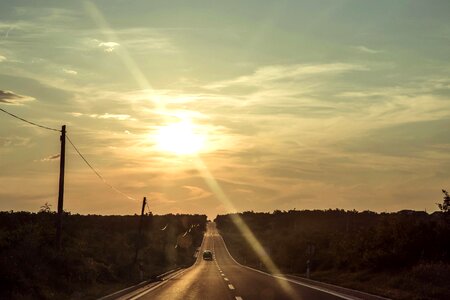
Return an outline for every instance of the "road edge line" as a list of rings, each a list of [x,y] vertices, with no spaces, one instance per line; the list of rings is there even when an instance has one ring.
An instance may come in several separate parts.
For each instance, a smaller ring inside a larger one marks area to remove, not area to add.
[[[393,299],[382,296],[377,295],[366,292],[353,289],[333,284],[325,282],[318,281],[306,278],[299,276],[288,274],[281,274],[284,276],[288,275],[287,276],[292,278],[292,280],[302,280],[311,281],[313,285],[314,283],[318,283],[330,286],[330,287],[345,290],[352,292],[359,293],[366,296],[377,298],[380,300],[391,300]]]
[[[148,293],[162,286],[168,282],[170,282],[168,280],[175,278],[181,275],[191,269],[194,265],[190,266],[192,267],[187,268],[160,282],[155,285],[150,287],[139,293],[130,297],[131,298],[127,298],[127,300],[133,300],[138,299]]]
[[[175,278],[181,275],[196,266],[200,260],[200,256],[199,254],[196,258],[195,262],[189,267],[174,274],[172,272],[171,276],[165,279],[143,291],[134,295],[130,296],[127,300],[132,300],[137,299],[154,290],[162,286],[168,282],[168,280]],[[200,250],[203,248],[206,232],[203,236],[201,245],[199,246]],[[110,300],[108,299],[97,299],[100,300]],[[128,293],[126,293],[121,296],[124,296]],[[133,290],[129,292],[133,292]],[[161,276],[164,274],[160,275]]]
[[[259,273],[279,279],[280,279],[299,285],[303,286],[323,292],[347,300],[349,300],[362,299],[357,297],[353,297],[346,295],[330,290],[315,286],[308,284],[303,283],[290,279],[284,277],[278,276],[259,270],[243,265],[236,261],[232,255],[231,255],[223,238],[219,233],[219,236],[222,240],[225,246],[225,248],[227,252],[234,262],[240,266]]]
[[[173,269],[166,272],[155,277],[157,279],[152,279],[146,280],[134,285],[104,296],[96,299],[98,300],[109,300],[116,299],[134,291],[147,285],[154,283],[156,283],[158,279],[176,272],[182,268],[179,267],[174,269]]]

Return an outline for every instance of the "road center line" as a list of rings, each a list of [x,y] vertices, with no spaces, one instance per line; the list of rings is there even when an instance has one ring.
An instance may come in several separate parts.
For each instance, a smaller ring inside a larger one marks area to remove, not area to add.
[[[224,278],[225,281],[229,281],[229,279],[225,277]]]
[[[234,290],[235,289],[233,285],[232,284],[228,284],[228,286],[230,290]]]
[[[243,300],[243,298],[239,296],[236,296],[235,299],[238,300]]]

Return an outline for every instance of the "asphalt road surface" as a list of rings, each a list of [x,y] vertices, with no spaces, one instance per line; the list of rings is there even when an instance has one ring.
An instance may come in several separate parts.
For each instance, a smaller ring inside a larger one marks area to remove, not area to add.
[[[161,299],[168,300],[209,299],[213,300],[228,299],[238,300],[263,299],[274,299],[278,300],[287,299],[321,300],[352,299],[359,299],[354,297],[348,296],[320,288],[303,284],[291,279],[275,277],[269,274],[245,267],[237,263],[230,255],[222,238],[218,233],[214,223],[209,223],[201,248],[200,254],[193,266],[179,273],[175,276],[130,299]],[[203,260],[201,254],[206,249],[213,251],[215,260],[209,261]]]

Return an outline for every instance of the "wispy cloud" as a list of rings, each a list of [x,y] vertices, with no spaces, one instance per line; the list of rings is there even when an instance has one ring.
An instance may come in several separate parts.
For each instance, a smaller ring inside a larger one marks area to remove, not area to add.
[[[43,162],[49,162],[59,160],[60,156],[60,154],[53,154],[55,155],[51,155],[47,157],[41,159],[40,161]]]
[[[70,75],[77,75],[78,73],[77,71],[70,69],[63,69],[63,72]]]
[[[179,51],[170,38],[168,34],[164,30],[160,30],[145,28],[138,28],[122,29],[115,32],[121,37],[121,41],[128,49],[133,50],[134,53],[138,53],[148,51],[156,51],[164,53],[175,53],[179,52]]]
[[[108,52],[113,52],[116,48],[120,46],[120,44],[116,42],[100,42],[98,45],[99,48],[103,49],[103,51]]]
[[[130,117],[130,115],[124,114],[114,114],[104,113],[106,114],[98,115],[91,115],[91,117],[102,119],[114,119],[122,121],[127,120],[135,120],[135,119]]]
[[[181,187],[187,190],[188,190],[188,198],[184,200],[186,201],[193,200],[198,200],[206,198],[211,196],[212,194],[211,192],[207,191],[202,188],[195,186],[186,185]]]
[[[12,105],[22,105],[26,102],[27,102],[35,100],[35,98],[18,94],[11,91],[5,90],[0,90],[0,103],[2,103]]]
[[[78,112],[71,112],[69,114],[75,117],[79,117],[86,116],[91,118],[100,119],[112,119],[122,121],[130,120],[131,121],[135,121],[136,119],[127,114],[112,114],[108,113],[100,114],[86,114]]]
[[[356,71],[365,71],[369,70],[368,67],[362,65],[342,63],[333,63],[329,64],[306,64],[284,65],[275,65],[262,67],[256,70],[253,74],[249,75],[241,76],[235,79],[222,81],[207,85],[207,88],[223,88],[235,85],[260,86],[270,82],[297,80],[309,76],[313,76],[337,74],[345,72]]]
[[[30,143],[30,138],[18,137],[0,137],[0,146],[1,144],[2,148],[11,147],[17,147],[28,146]]]
[[[365,46],[359,45],[361,46],[355,46],[354,48],[359,51],[371,54],[376,54],[381,52],[381,51],[369,48]]]

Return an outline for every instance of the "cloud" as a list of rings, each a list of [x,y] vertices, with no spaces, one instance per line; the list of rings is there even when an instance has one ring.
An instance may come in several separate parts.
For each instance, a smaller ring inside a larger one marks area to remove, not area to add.
[[[15,92],[4,90],[0,90],[0,103],[3,103],[11,105],[23,105],[24,102],[35,100],[35,98],[14,93]]]
[[[114,114],[104,113],[106,114],[98,115],[92,115],[92,117],[100,119],[114,119],[122,121],[127,120],[135,120],[129,116],[131,115],[125,114]]]
[[[359,46],[355,46],[354,48],[359,51],[371,54],[376,54],[382,52],[378,50],[371,49],[367,47],[361,45]]]
[[[0,137],[0,144],[2,147],[3,148],[9,147],[28,146],[30,145],[30,138],[16,137],[18,136],[14,137]]]
[[[148,51],[157,51],[167,53],[175,53],[179,52],[178,50],[167,35],[167,34],[158,30],[146,28],[129,28],[116,31],[119,36],[124,37],[121,41],[122,44],[126,45],[127,49],[132,49],[133,53],[140,52],[148,53]]]
[[[102,48],[104,52],[113,52],[120,44],[116,42],[100,42],[98,45],[98,47]]]
[[[55,154],[50,156],[40,159],[42,160],[39,161],[43,162],[52,161],[59,160],[60,156],[60,154]]]
[[[5,56],[1,55],[0,56],[0,62],[3,62],[7,60]]]
[[[75,117],[80,117],[84,115],[83,113],[75,112],[70,112],[69,114]]]
[[[212,193],[201,188],[196,186],[194,186],[186,185],[181,187],[189,191],[188,192],[189,197],[186,199],[184,200],[197,200],[206,198],[211,196],[212,194]]]
[[[63,69],[63,72],[70,75],[77,75],[78,73],[77,71],[69,69]]]
[[[241,76],[235,79],[217,82],[207,86],[207,88],[223,88],[236,85],[261,86],[270,82],[290,81],[312,76],[331,74],[337,74],[352,71],[368,71],[367,67],[361,65],[341,63],[332,63],[328,64],[305,64],[283,65],[275,65],[262,67],[256,70],[253,74],[249,75]]]
[[[79,117],[86,116],[91,118],[100,119],[113,119],[117,120],[122,121],[128,120],[135,121],[136,119],[127,114],[112,114],[108,113],[100,114],[86,114],[78,112],[70,112],[69,114],[75,117]]]

